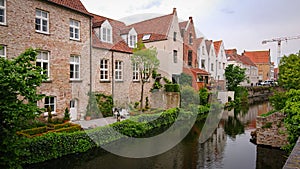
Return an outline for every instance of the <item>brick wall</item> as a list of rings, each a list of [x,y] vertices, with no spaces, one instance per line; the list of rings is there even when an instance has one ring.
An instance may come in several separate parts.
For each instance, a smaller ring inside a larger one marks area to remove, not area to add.
[[[277,112],[278,113],[273,113],[273,114],[266,117],[257,116],[256,125],[257,131],[256,129],[257,139],[257,144],[260,145],[265,145],[275,147],[281,147],[287,144],[288,143],[287,138],[288,135],[285,126],[284,128],[284,124],[283,120],[285,116],[284,114]]]

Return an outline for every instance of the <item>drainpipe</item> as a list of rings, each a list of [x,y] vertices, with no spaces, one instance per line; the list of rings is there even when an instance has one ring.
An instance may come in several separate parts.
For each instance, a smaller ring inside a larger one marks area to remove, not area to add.
[[[90,18],[90,30],[89,28],[90,32],[90,46],[89,44],[90,48],[90,89],[89,89],[91,93],[92,91],[92,18]]]

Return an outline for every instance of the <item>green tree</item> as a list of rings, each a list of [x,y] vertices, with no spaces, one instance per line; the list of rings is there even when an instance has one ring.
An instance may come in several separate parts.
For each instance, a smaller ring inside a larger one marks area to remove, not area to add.
[[[44,70],[32,63],[36,61],[37,50],[29,49],[14,59],[8,60],[9,59],[0,58],[0,97],[1,95],[0,104],[0,111],[1,129],[0,138],[1,142],[0,151],[1,156],[0,159],[0,168],[20,168],[18,156],[25,151],[20,148],[22,145],[22,139],[17,136],[16,132],[24,128],[28,122],[35,119],[43,111],[36,105],[37,101],[41,100],[44,96],[40,94],[37,94],[37,87],[40,86],[43,81],[47,79],[46,75],[40,73]]]
[[[242,82],[248,79],[245,73],[245,71],[246,69],[241,68],[232,64],[231,64],[226,67],[225,72],[226,81],[227,81],[228,90],[233,91],[235,91],[236,87]]]
[[[157,58],[157,52],[156,48],[150,47],[152,48],[145,48],[145,46],[142,42],[139,42],[138,41],[137,46],[133,51],[133,55],[131,58],[132,64],[138,68],[139,72],[139,77],[141,84],[141,90],[140,105],[140,109],[143,109],[144,86],[145,83],[149,82],[150,78],[152,75],[153,71],[157,70],[159,66],[160,63],[158,59]]]
[[[287,57],[288,56],[284,56],[281,60],[279,66],[279,78],[278,80],[280,85],[284,87],[286,89],[300,89],[300,82],[299,84],[300,78],[300,55],[299,53],[297,54],[292,54]]]
[[[179,80],[180,78],[179,83],[181,86],[189,85],[187,86],[192,86],[192,76],[189,75],[184,73],[181,73]]]

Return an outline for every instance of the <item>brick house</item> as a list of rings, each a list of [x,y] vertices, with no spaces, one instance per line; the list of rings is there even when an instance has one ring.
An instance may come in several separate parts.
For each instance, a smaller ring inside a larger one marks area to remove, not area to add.
[[[266,50],[268,51],[245,51],[241,54],[249,57],[251,61],[257,65],[258,69],[259,80],[265,81],[266,80],[271,80],[271,66],[272,68],[271,61],[270,50]]]
[[[203,69],[199,68],[198,53],[197,54],[199,44],[201,43],[202,39],[198,39],[196,34],[192,16],[191,18],[190,16],[188,21],[180,22],[179,24],[181,32],[181,36],[183,37],[183,72],[188,75],[192,76],[192,87],[197,91],[201,88],[202,88],[208,85],[209,73]]]
[[[92,67],[92,91],[99,93],[103,93],[107,95],[112,95],[115,107],[120,107],[127,108],[128,104],[132,104],[139,101],[140,98],[141,86],[139,74],[139,70],[131,64],[132,48],[136,47],[137,37],[137,33],[134,27],[130,26],[126,26],[123,22],[94,14],[93,23],[93,28]],[[145,83],[145,91],[150,91],[151,85],[150,83]],[[149,97],[149,93],[145,93],[143,97]]]
[[[167,77],[168,79],[172,79],[173,82],[178,82],[179,76],[182,72],[183,57],[183,40],[180,34],[178,19],[176,8],[174,8],[172,13],[170,14],[150,19],[129,25],[129,27],[134,27],[138,34],[138,38],[144,43],[147,48],[151,47],[155,47],[158,53],[157,56],[160,61],[159,73],[163,76]]]
[[[41,107],[51,107],[52,111],[62,117],[65,107],[71,108],[71,119],[78,119],[79,114],[85,111],[88,91],[90,82],[89,59],[91,55],[90,45],[91,39],[91,16],[79,0],[50,0],[46,1],[34,0],[2,0],[4,5],[1,9],[5,15],[0,17],[0,43],[4,48],[5,57],[9,59],[19,55],[28,48],[32,47],[40,50],[38,55],[36,64],[43,67],[46,71],[48,78],[39,88],[39,92],[48,96],[37,104]]]

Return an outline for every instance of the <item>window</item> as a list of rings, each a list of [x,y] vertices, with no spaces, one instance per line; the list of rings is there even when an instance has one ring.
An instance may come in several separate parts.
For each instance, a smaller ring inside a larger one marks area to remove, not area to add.
[[[203,82],[204,80],[203,76],[199,74],[197,74],[197,82]]]
[[[151,34],[147,34],[143,35],[142,41],[143,40],[149,40],[151,36]]]
[[[215,64],[211,63],[211,71],[214,71],[214,65]]]
[[[221,69],[221,62],[219,62],[219,69]]]
[[[223,69],[225,69],[225,63],[223,63]]]
[[[6,58],[6,46],[2,45],[0,45],[0,57]]]
[[[45,96],[44,108],[47,110],[49,106],[51,108],[51,112],[56,112],[56,108],[55,99],[56,101],[55,97],[51,96],[47,96],[46,98]]]
[[[189,44],[192,44],[193,42],[193,38],[192,33],[189,33]]]
[[[201,61],[201,68],[204,69],[205,69],[205,60],[203,58]]]
[[[80,57],[78,56],[71,56],[70,59],[70,80],[79,80],[80,78]]]
[[[123,80],[122,73],[122,61],[115,61],[115,80],[118,81],[122,81]]]
[[[42,68],[43,69],[43,73],[42,71],[41,74],[46,74],[48,78],[50,74],[49,71],[50,73],[49,58],[49,52],[43,51],[42,51],[38,53],[37,57],[36,66],[38,66]]]
[[[192,51],[190,49],[188,52],[188,66],[192,66]]]
[[[130,47],[134,48],[136,45],[137,40],[137,36],[135,35],[130,35],[129,38],[129,47]]]
[[[109,74],[108,61],[107,59],[104,59],[100,60],[100,81],[108,81],[109,79]]]
[[[202,55],[205,55],[205,50],[204,52],[205,48],[204,45],[203,47],[202,45]]]
[[[133,81],[139,81],[139,69],[137,63],[135,63],[131,66],[134,66],[132,67],[133,69]]]
[[[37,32],[45,33],[49,33],[49,13],[38,9],[36,11],[35,27],[35,28]]]
[[[173,50],[173,62],[176,63],[177,63],[177,50]]]
[[[173,39],[173,41],[176,41],[177,36],[177,32],[174,32]]]
[[[70,19],[70,39],[75,40],[80,40],[80,22],[75,20]]]
[[[112,43],[113,39],[112,41],[112,27],[108,21],[107,19],[101,26],[100,34],[101,36],[101,41],[109,43]]]
[[[0,0],[0,24],[4,24],[2,25],[6,24],[6,0]]]

